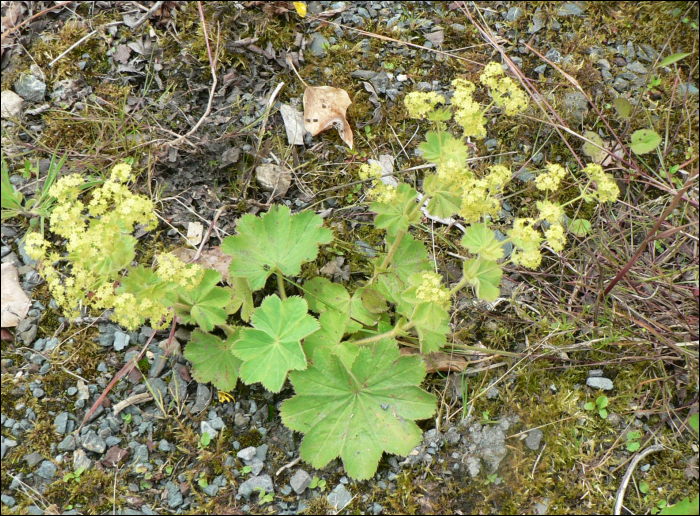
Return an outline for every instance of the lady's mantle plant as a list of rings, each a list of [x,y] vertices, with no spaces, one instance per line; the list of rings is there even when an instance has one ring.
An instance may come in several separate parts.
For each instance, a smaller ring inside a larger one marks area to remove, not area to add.
[[[131,193],[125,184],[132,179],[129,165],[116,165],[108,181],[93,193],[87,205],[80,198],[80,176],[62,177],[51,191],[58,201],[51,219],[51,230],[66,241],[66,253],[60,255],[38,234],[29,235],[26,246],[33,257],[42,260],[42,270],[57,301],[74,316],[82,309],[114,309],[114,319],[132,329],[149,319],[154,327],[165,327],[176,315],[183,323],[197,326],[185,351],[198,382],[211,382],[222,391],[233,390],[239,378],[246,384],[260,383],[270,392],[279,392],[288,378],[297,394],[282,404],[281,415],[284,425],[305,435],[301,448],[302,458],[318,469],[340,456],[350,477],[363,480],[373,475],[383,452],[406,455],[420,442],[421,431],[413,421],[433,416],[437,398],[419,387],[427,372],[420,356],[400,356],[397,340],[426,354],[446,346],[452,297],[463,287],[472,286],[478,298],[491,301],[498,297],[505,249],[489,225],[499,214],[502,191],[512,174],[504,165],[493,165],[483,174],[465,167],[470,148],[447,131],[447,122],[454,117],[466,136],[485,137],[485,113],[495,106],[508,115],[524,110],[528,100],[511,79],[502,76],[500,65],[488,64],[481,78],[493,101],[484,109],[472,97],[476,85],[458,78],[450,108],[437,106],[446,100],[436,93],[410,93],[405,102],[410,114],[435,124],[420,147],[424,158],[437,167],[423,182],[423,198],[409,184],[387,185],[380,181],[380,167],[364,165],[359,174],[374,184],[368,195],[374,199],[375,227],[386,230],[386,251],[375,258],[366,281],[353,291],[319,276],[297,285],[302,265],[316,259],[320,245],[330,244],[334,238],[319,216],[308,210],[293,215],[287,206],[274,206],[262,216],[242,215],[236,235],[224,239],[222,250],[233,257],[227,287],[220,287],[220,273],[185,264],[168,254],[159,255],[154,266],[132,265],[136,241],[132,234],[137,223],[148,229],[155,227],[150,200]],[[543,194],[536,218],[516,219],[506,238],[517,247],[508,260],[527,267],[538,267],[542,258],[540,249],[545,241],[554,253],[563,249],[566,239],[565,208],[577,200],[606,202],[619,195],[614,181],[596,164],[584,168],[580,197],[561,206],[550,198],[569,174],[563,167],[549,163],[534,183]],[[423,205],[436,217],[461,216],[468,225],[461,243],[470,256],[464,263],[462,279],[450,287],[432,268],[425,245],[410,234],[410,226],[420,220]],[[268,295],[255,308],[252,293],[263,289]]]

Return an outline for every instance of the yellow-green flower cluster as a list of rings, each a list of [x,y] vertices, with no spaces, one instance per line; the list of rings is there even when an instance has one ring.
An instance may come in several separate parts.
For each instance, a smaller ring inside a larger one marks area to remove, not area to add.
[[[474,223],[479,221],[485,216],[496,217],[501,209],[501,202],[497,196],[511,177],[511,172],[507,167],[500,165],[489,166],[489,173],[482,178],[475,178],[470,175],[463,175],[459,183],[462,194],[462,201],[459,214],[468,223]]]
[[[507,232],[517,249],[511,255],[511,260],[514,264],[533,269],[538,267],[542,261],[542,256],[539,250],[539,245],[543,240],[538,231],[531,226],[535,222],[531,219],[518,218],[514,221],[513,228]]]
[[[472,82],[459,78],[452,81],[452,84],[455,89],[452,97],[451,102],[455,109],[454,118],[462,128],[466,137],[484,138],[487,134],[485,124],[486,123],[483,110],[480,104],[473,100],[472,96],[476,86]]]
[[[495,103],[499,106],[503,108],[508,115],[514,115],[523,111],[528,107],[528,97],[515,81],[508,77],[503,77],[503,71],[501,65],[491,61],[485,68],[479,80],[490,88],[490,93]]]
[[[383,183],[380,178],[383,176],[383,169],[379,163],[373,163],[371,164],[364,164],[360,167],[359,176],[362,180],[366,180],[371,179],[371,189],[367,191],[367,197],[370,199],[381,203],[390,204],[396,199],[397,191],[396,187]]]
[[[404,103],[411,118],[422,119],[438,104],[445,104],[445,98],[435,92],[410,92],[404,99]]]
[[[545,232],[545,236],[549,245],[553,251],[558,252],[563,251],[566,241],[566,237],[565,230],[562,224],[558,223],[553,223]]]
[[[159,278],[166,281],[172,281],[189,290],[198,284],[203,271],[202,267],[196,264],[187,265],[171,253],[163,253],[158,256],[157,261],[158,266],[157,271]]]
[[[155,227],[157,220],[153,212],[153,203],[146,197],[133,194],[125,183],[133,179],[130,165],[118,164],[112,170],[110,176],[100,187],[94,190],[87,206],[79,199],[84,179],[81,175],[66,176],[58,180],[49,193],[58,199],[50,218],[50,231],[66,240],[67,258],[62,258],[56,251],[51,251],[49,243],[38,233],[28,234],[25,245],[28,253],[33,259],[41,260],[41,271],[55,300],[69,317],[77,317],[84,308],[99,311],[114,309],[114,319],[131,330],[150,318],[154,327],[166,326],[172,318],[169,307],[146,297],[138,298],[131,293],[116,294],[115,290],[125,270],[133,259],[135,239],[131,234],[138,223],[149,229]],[[199,267],[189,267],[170,254],[159,260],[159,273],[164,281],[174,281],[189,288],[194,286],[199,276]],[[63,260],[70,266],[59,271],[56,264]]]
[[[433,272],[423,272],[421,275],[421,281],[416,290],[416,298],[423,301],[437,304],[445,309],[449,309],[451,302],[449,291],[443,284],[441,275]]]
[[[612,175],[605,173],[601,165],[597,164],[589,164],[582,170],[597,184],[597,195],[599,202],[615,201],[619,197],[620,191]]]
[[[539,220],[545,220],[552,224],[560,223],[564,215],[563,208],[558,204],[550,201],[544,200],[546,201],[537,201],[536,205],[538,209],[539,213]]]
[[[536,188],[543,191],[554,191],[558,190],[562,180],[566,175],[566,170],[560,165],[553,163],[547,163],[546,168],[547,172],[539,174],[535,179]]]

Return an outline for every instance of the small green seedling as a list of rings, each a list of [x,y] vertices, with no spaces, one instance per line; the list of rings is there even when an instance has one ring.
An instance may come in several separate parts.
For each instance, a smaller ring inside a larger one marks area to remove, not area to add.
[[[241,469],[241,473],[245,475],[246,474],[250,473],[252,471],[252,467],[250,466],[245,466]]]
[[[641,444],[640,442],[642,435],[640,431],[632,431],[627,434],[627,442],[626,446],[628,451],[632,452],[636,452],[640,448]]]
[[[325,491],[326,485],[326,481],[316,476],[315,475],[312,479],[311,483],[309,486],[310,489],[313,489],[318,488],[321,492]]]
[[[211,441],[211,437],[208,432],[203,432],[200,438],[199,445],[200,448],[203,449],[207,448]]]
[[[132,419],[132,415],[129,413],[122,413],[121,416],[123,421],[125,425],[129,425],[131,423]]]
[[[584,410],[591,411],[597,410],[599,415],[602,419],[606,419],[608,415],[607,407],[609,402],[607,396],[603,395],[596,398],[595,403],[591,402],[587,402],[584,406]]]
[[[258,502],[261,506],[272,501],[274,497],[273,493],[266,493],[265,489],[261,487],[257,487],[254,489],[259,491],[259,495]]]
[[[73,472],[71,472],[64,474],[63,479],[64,482],[74,481],[78,483],[80,483],[80,478],[83,473],[86,469],[83,467],[79,467]]]
[[[498,477],[497,473],[492,473],[494,474],[488,474],[485,482],[484,485],[487,486],[491,484],[498,485],[496,484],[500,483],[500,479]]]
[[[167,475],[171,475],[173,471],[173,467],[171,466],[167,466],[165,469],[165,471]]]
[[[208,487],[208,482],[205,475],[205,472],[201,472],[198,481],[197,481],[200,488],[204,489]]]
[[[696,413],[689,418],[689,424],[691,428],[696,432],[694,433],[699,433],[700,422],[700,418],[699,414]]]

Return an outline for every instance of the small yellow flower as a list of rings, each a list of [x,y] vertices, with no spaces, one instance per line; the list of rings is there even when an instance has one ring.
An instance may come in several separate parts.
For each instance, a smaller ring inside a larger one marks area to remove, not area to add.
[[[566,173],[565,169],[560,165],[553,163],[548,163],[546,166],[547,172],[542,173],[535,178],[535,181],[537,189],[545,191],[547,190],[554,191],[558,190],[560,184]]]
[[[560,222],[564,214],[562,207],[559,204],[548,201],[538,201],[536,205],[540,213],[539,218],[541,220],[545,220],[553,224],[556,224]]]
[[[408,111],[411,118],[421,119],[425,117],[429,112],[433,110],[436,105],[445,103],[445,98],[435,92],[410,92],[404,99],[404,103]]]
[[[421,282],[416,291],[416,297],[421,300],[424,301],[438,304],[447,310],[451,304],[449,291],[443,285],[441,275],[433,272],[423,272],[421,275]]]
[[[553,251],[558,252],[563,251],[566,241],[566,237],[564,227],[559,223],[553,223],[545,232],[545,236],[549,245]]]

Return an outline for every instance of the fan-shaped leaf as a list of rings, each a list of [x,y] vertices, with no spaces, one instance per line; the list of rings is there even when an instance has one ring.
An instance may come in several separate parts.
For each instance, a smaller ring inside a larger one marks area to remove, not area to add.
[[[387,339],[378,342],[373,349],[366,347],[361,350],[351,365],[346,364],[341,358],[326,349],[317,349],[313,364],[305,371],[291,372],[290,377],[297,395],[284,402],[281,409],[282,420],[287,427],[306,434],[301,447],[301,457],[316,468],[321,468],[340,455],[349,476],[355,479],[367,479],[374,475],[383,452],[406,455],[420,442],[421,430],[413,420],[430,418],[436,409],[436,397],[418,387],[425,376],[425,366],[419,356],[401,357],[395,341]]]
[[[285,206],[273,206],[269,212],[259,217],[247,214],[238,221],[238,235],[227,237],[222,244],[222,251],[233,256],[230,271],[232,276],[247,278],[253,291],[263,288],[267,279],[273,272],[278,271],[287,276],[295,276],[299,275],[302,264],[315,259],[318,253],[318,246],[330,242],[333,236],[331,231],[322,227],[323,219],[311,211],[304,211],[292,216],[289,208]]]
[[[632,133],[630,147],[635,154],[645,154],[654,150],[660,144],[662,139],[661,136],[654,131],[649,129],[642,129]]]
[[[307,313],[307,302],[300,297],[294,296],[283,301],[274,294],[266,298],[258,309],[252,314],[252,324],[254,328],[244,328],[239,331],[239,338],[232,345],[233,354],[244,361],[240,368],[240,378],[247,384],[261,382],[266,389],[272,392],[280,392],[289,370],[305,370],[307,363],[300,341],[318,329],[319,325],[318,321]]]
[[[205,333],[196,329],[192,334],[191,341],[187,344],[184,354],[185,358],[193,363],[193,376],[199,382],[203,383],[210,382],[218,389],[224,391],[230,391],[235,388],[238,377],[238,373],[241,361],[231,353],[231,343],[237,339],[237,332],[224,341],[209,333]]]

